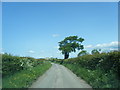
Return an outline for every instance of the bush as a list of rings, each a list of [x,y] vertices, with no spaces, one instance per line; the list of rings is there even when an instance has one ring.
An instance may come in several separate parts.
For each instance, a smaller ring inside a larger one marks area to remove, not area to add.
[[[110,72],[111,70],[115,72],[116,73],[118,73],[118,69],[120,66],[120,52],[116,51],[113,52],[105,53],[104,53],[92,55],[86,55],[75,58],[72,58],[64,60],[64,65],[65,63],[69,64],[67,63],[72,64],[74,64],[81,65],[81,66],[89,69],[94,70],[98,68],[99,68],[106,72]]]
[[[11,54],[3,54],[2,57],[2,70],[3,76],[4,76],[15,73],[16,72],[22,70],[21,64],[20,60],[21,60],[19,57],[10,55]]]
[[[51,64],[47,62],[45,62],[45,63],[37,65],[36,67],[31,68],[31,71],[30,69],[26,69],[22,70],[19,72],[17,72],[13,75],[7,76],[2,79],[3,83],[2,81],[2,86],[3,90],[7,90],[9,88],[13,88],[17,89],[17,88],[21,90],[23,89],[24,90],[23,88],[29,88],[32,84],[37,78],[45,73],[51,66]]]
[[[102,53],[97,54],[89,55],[80,56],[76,58],[65,59],[63,65],[64,65],[74,72],[75,74],[79,76],[85,80],[94,88],[119,88],[120,86],[119,81],[120,83],[120,74],[118,73],[120,65],[120,52],[118,51],[112,51],[114,52]]]
[[[31,69],[33,67],[37,66],[39,64],[43,63],[42,59],[41,61],[40,61],[33,59],[35,58],[27,57],[23,57],[13,56],[10,54],[6,54],[8,53],[2,55],[2,71],[3,77],[9,75],[13,74],[19,71],[26,69]]]

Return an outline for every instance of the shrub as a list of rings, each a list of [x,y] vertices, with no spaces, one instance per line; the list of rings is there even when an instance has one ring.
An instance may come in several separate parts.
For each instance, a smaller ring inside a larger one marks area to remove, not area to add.
[[[42,59],[41,61],[40,61],[30,57],[25,57],[13,56],[10,54],[6,54],[8,53],[2,55],[2,71],[3,77],[8,75],[13,74],[16,72],[26,69],[31,69],[33,67],[37,66],[39,64],[43,63]]]
[[[120,51],[114,51],[106,53],[101,53],[97,54],[89,55],[80,56],[76,58],[65,59],[63,64],[71,70],[77,75],[84,79],[85,80],[94,88],[119,88],[120,86],[119,81],[120,83],[120,74],[118,73],[120,65]]]

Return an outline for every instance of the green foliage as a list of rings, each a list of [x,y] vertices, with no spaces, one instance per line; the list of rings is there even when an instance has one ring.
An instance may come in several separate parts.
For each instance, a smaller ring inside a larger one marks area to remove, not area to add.
[[[70,69],[76,74],[84,79],[94,88],[116,88],[120,87],[120,83],[119,85],[120,79],[119,69],[120,65],[120,52],[118,51],[112,51],[114,52],[103,53],[99,53],[91,55],[87,55],[76,57],[78,58],[73,58],[64,60],[64,63],[63,64]]]
[[[40,61],[33,59],[35,58],[27,57],[23,57],[13,56],[9,54],[3,54],[2,57],[2,74],[4,78],[5,76],[10,75],[22,70],[27,69],[31,69],[33,67],[37,66],[38,64],[42,64],[43,62],[44,61]]]
[[[3,77],[7,75],[9,75],[21,70],[22,70],[22,68],[20,60],[21,60],[20,57],[9,55],[11,54],[3,54],[2,57],[2,71]]]
[[[31,85],[34,80],[41,75],[49,68],[51,67],[51,64],[47,62],[44,59],[40,60],[42,59],[37,60],[31,57],[25,57],[13,56],[9,54],[3,54],[2,57],[2,70],[3,80],[2,78],[3,84],[2,82],[3,88],[26,88],[30,85]]]
[[[94,49],[90,52],[93,54],[99,54],[101,50],[102,49],[96,50],[98,49]]]
[[[98,88],[96,89],[101,88],[119,88],[120,86],[119,82],[120,82],[118,79],[118,77],[116,77],[116,74],[112,72],[106,73],[105,73],[100,69],[92,70],[84,68],[83,67],[79,65],[78,67],[78,65],[68,64],[63,64],[70,69],[72,71],[78,76],[80,77],[89,83],[92,87],[93,88]]]
[[[88,68],[92,70],[99,68],[106,72],[110,72],[108,71],[112,70],[117,73],[118,73],[117,70],[118,72],[118,68],[120,64],[120,52],[116,51],[112,52],[106,53],[104,53],[92,55],[88,55],[80,56],[76,58],[71,58],[64,61],[64,63],[78,64],[79,66],[79,64],[83,67]]]
[[[78,57],[79,56],[87,55],[88,54],[86,50],[82,50],[82,51],[78,53]]]
[[[19,71],[21,72],[16,72],[15,74],[8,76],[4,77],[3,80],[3,84],[2,82],[3,88],[3,89],[6,88],[27,88],[40,76],[47,70],[51,67],[51,64],[47,62],[45,62],[45,63],[37,65],[37,66],[30,69],[26,69]]]
[[[63,54],[67,57],[65,59],[69,57],[69,53],[74,52],[76,52],[76,49],[79,50],[84,48],[83,45],[80,44],[85,40],[82,38],[78,38],[78,36],[68,36],[70,37],[66,37],[63,41],[59,42],[59,50],[62,51],[62,55]]]

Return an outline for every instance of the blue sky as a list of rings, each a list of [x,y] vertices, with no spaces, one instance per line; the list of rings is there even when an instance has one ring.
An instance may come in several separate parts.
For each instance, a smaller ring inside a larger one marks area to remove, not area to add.
[[[42,57],[40,58],[51,57],[63,58],[63,55],[59,53],[58,46],[58,42],[62,40],[67,36],[76,35],[85,39],[83,43],[84,46],[85,44],[85,49],[89,51],[95,48],[102,48],[103,50],[107,50],[113,49],[116,47],[118,39],[118,15],[117,8],[118,10],[117,2],[108,2],[100,3],[90,2],[82,3],[84,2],[74,3],[65,3],[45,2],[47,3],[39,2],[24,2],[12,3],[14,2],[10,2],[6,3],[3,3],[3,5],[2,10],[3,8],[2,17],[3,20],[2,25],[2,48],[3,52],[5,52],[10,53],[14,55],[27,56],[31,56],[37,58]],[[74,57],[76,56],[78,52],[76,53],[72,53],[71,52],[70,57]]]

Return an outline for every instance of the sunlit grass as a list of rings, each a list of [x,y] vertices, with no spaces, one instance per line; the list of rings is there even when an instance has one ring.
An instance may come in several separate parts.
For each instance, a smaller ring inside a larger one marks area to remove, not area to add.
[[[47,62],[46,63],[38,65],[39,66],[34,67],[31,69],[21,70],[23,71],[18,72],[13,75],[4,77],[3,80],[3,88],[26,88],[30,86],[33,82],[34,81],[40,76],[47,70],[51,67],[51,64]]]

